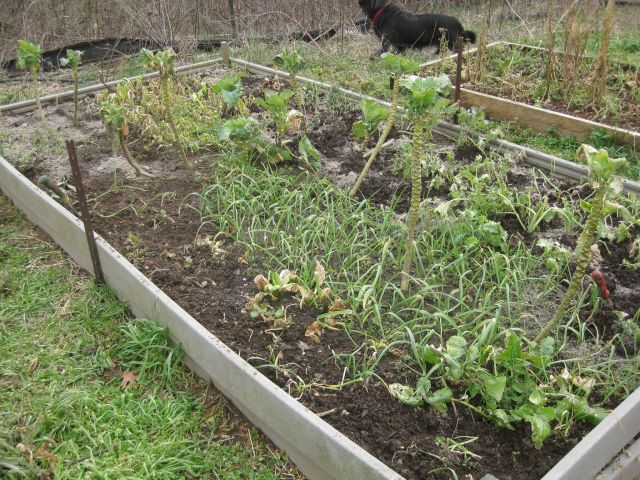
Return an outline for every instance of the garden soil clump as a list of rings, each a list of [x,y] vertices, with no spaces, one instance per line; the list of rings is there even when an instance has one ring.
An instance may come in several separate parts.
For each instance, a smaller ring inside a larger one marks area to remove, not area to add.
[[[431,408],[410,408],[389,395],[386,385],[395,382],[414,386],[418,375],[401,365],[401,357],[408,353],[401,348],[386,355],[368,380],[337,388],[338,384],[348,379],[341,354],[353,354],[356,359],[377,353],[369,339],[337,329],[324,331],[320,342],[312,342],[305,332],[321,312],[311,308],[299,309],[300,300],[282,295],[272,306],[284,308],[291,326],[281,331],[245,313],[246,301],[257,294],[254,277],[269,274],[258,253],[249,259],[240,245],[218,239],[225,237],[201,217],[198,193],[211,184],[210,169],[226,159],[205,152],[191,158],[194,170],[179,169],[180,160],[172,146],[149,152],[132,142],[133,154],[157,176],[151,180],[124,174],[130,170],[119,155],[113,154],[112,141],[95,115],[84,112],[77,129],[50,121],[56,135],[79,139],[79,153],[96,231],[140,269],[143,273],[214,334],[283,389],[392,468],[409,479],[450,479],[452,469],[470,474],[477,479],[489,472],[501,479],[538,480],[589,431],[582,423],[572,426],[568,437],[552,436],[540,450],[535,449],[529,428],[499,429],[463,408],[450,408],[447,414]],[[350,187],[365,161],[351,140],[351,125],[356,116],[352,110],[333,112],[327,110],[314,115],[309,136],[321,155],[318,174],[330,178],[337,186]],[[403,178],[395,161],[408,134],[399,128],[390,137],[392,144],[382,152],[358,194],[404,214],[408,208],[409,181]],[[628,289],[624,297],[615,297],[612,309],[632,308],[640,303],[640,280],[636,273],[620,269],[622,245],[609,252],[603,251],[603,271],[615,275],[617,287]],[[60,145],[47,143],[50,153],[24,162],[5,154],[34,180],[41,174],[47,174],[59,181],[68,173],[66,157]],[[482,152],[473,145],[458,145],[450,139],[436,138],[434,153],[444,163],[459,167],[473,161]],[[39,139],[37,112],[6,122],[9,139],[22,145],[11,152],[26,152],[26,141]],[[442,445],[441,439],[475,437],[470,458]],[[422,181],[430,201],[437,203],[450,199],[448,185],[431,189],[432,176],[427,174]],[[534,240],[507,216],[500,221],[511,236],[527,243]],[[47,119],[58,116],[68,122],[74,105],[69,102],[47,108]],[[531,170],[515,164],[510,180],[524,188],[532,174]],[[279,165],[276,174],[297,175],[302,165]],[[261,81],[247,77],[248,90],[257,95]],[[544,226],[550,235],[559,226],[552,223]],[[567,248],[575,248],[575,238],[568,238]],[[320,384],[336,388],[318,388]]]

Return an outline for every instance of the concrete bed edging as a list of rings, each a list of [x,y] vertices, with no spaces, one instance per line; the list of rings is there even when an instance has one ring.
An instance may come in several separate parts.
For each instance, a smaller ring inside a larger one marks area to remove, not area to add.
[[[121,299],[128,301],[135,315],[154,319],[168,327],[174,341],[182,345],[187,355],[185,363],[201,377],[208,378],[257,426],[277,445],[284,450],[310,479],[341,479],[350,476],[356,479],[403,479],[399,475],[300,404],[239,357],[183,310],[106,242],[98,236],[98,246],[106,273],[104,255],[109,258],[109,272],[106,281],[122,281],[129,286],[134,286],[150,298],[136,299],[137,292],[126,287],[114,288]],[[614,455],[622,450],[640,429],[640,408],[640,388],[638,388],[602,422],[603,427],[594,429],[545,476],[542,480],[585,480],[596,477],[612,460]],[[92,267],[81,222],[25,178],[0,156],[0,187],[31,220],[45,231],[84,268],[91,272]],[[553,174],[578,180],[588,175],[588,169],[581,165],[503,140],[490,140],[489,144],[492,148],[521,156],[526,163],[548,170]],[[296,419],[310,423],[310,431],[321,433],[321,438],[299,440],[298,429],[291,427],[292,437],[280,425],[273,426],[268,423],[271,419],[291,421],[290,416],[277,414],[288,412],[287,408],[293,408]],[[244,401],[236,396],[240,390],[251,397],[257,393],[250,388],[239,388],[233,384],[236,378],[252,379],[257,377],[258,391],[268,393],[268,405],[276,404],[279,409],[275,414],[264,407],[265,403],[254,397]],[[324,90],[337,91],[354,100],[369,99],[388,105],[386,101],[304,77],[297,77],[300,82],[315,85]],[[288,73],[237,59],[229,59],[230,63],[238,65],[252,72],[288,77]],[[455,138],[464,132],[459,126],[441,121],[436,128],[436,132]],[[211,358],[215,358],[241,373],[240,377],[226,374],[221,366],[201,365]],[[334,476],[335,471],[326,468],[327,459],[342,461],[340,455],[348,456],[349,461],[339,469],[341,476]],[[179,68],[188,73],[203,70],[222,61],[218,59]],[[29,111],[35,108],[35,99],[17,104],[6,105],[2,110],[20,113],[20,109],[30,105]],[[573,476],[576,461],[587,461],[589,470],[588,474],[580,470],[580,476]],[[640,194],[640,184],[625,179],[625,191]],[[330,448],[328,457],[326,451],[308,458],[307,447],[316,449],[319,443],[321,447]],[[70,240],[55,229],[60,222],[74,234]],[[26,200],[20,201],[20,192],[43,208],[34,212]],[[598,448],[598,437],[605,434],[610,442],[606,449]],[[52,207],[59,221],[53,222],[41,213]],[[354,465],[367,476],[354,476],[354,470],[345,470],[345,465]],[[52,96],[50,101],[71,97],[72,91]],[[608,475],[597,480],[626,480],[626,477]],[[105,89],[104,85],[86,87],[91,93]],[[629,462],[624,452],[618,458],[625,466]],[[185,332],[174,333],[176,326],[188,326]],[[618,428],[623,418],[628,428]],[[131,78],[154,78],[152,74]],[[488,474],[482,480],[491,480],[496,478]],[[12,195],[7,192],[10,184],[14,187]],[[266,409],[268,414],[263,417],[258,416]],[[109,82],[115,85],[127,79]],[[638,442],[628,449],[634,452]],[[255,411],[250,409],[255,404],[259,407]],[[334,438],[339,446],[331,443]],[[334,451],[343,447],[345,451]]]
[[[185,363],[198,375],[208,379],[255,425],[281,448],[310,480],[343,480],[348,478],[367,480],[404,480],[401,476],[295,400],[230,349],[165,294],[101,237],[96,236],[100,258],[107,283],[122,301],[126,301],[136,316],[152,319],[168,328],[172,339],[183,348],[187,357]],[[0,155],[0,188],[31,221],[45,232],[83,268],[89,272],[93,270],[82,222],[33,184]]]

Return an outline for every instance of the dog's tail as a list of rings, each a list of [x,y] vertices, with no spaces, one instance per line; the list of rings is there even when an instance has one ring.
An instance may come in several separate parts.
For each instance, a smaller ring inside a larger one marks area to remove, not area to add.
[[[477,36],[475,32],[469,30],[465,30],[464,29],[463,34],[464,39],[470,41],[471,43],[475,43],[477,38]]]

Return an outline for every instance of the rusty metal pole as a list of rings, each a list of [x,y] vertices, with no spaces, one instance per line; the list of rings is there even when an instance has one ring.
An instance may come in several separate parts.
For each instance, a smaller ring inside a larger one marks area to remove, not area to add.
[[[96,283],[104,285],[105,281],[101,265],[93,228],[90,216],[80,170],[74,140],[67,140],[66,145],[79,203],[89,250],[91,257]]]
[[[456,74],[455,79],[454,102],[458,103],[460,100],[461,80],[462,66],[463,53],[464,43],[464,38],[458,35],[457,40],[457,53]],[[454,123],[458,124],[458,115],[457,110],[454,116]]]

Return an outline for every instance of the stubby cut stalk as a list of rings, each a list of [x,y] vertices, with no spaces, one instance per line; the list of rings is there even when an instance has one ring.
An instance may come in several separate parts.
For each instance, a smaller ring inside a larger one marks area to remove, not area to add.
[[[127,135],[125,135],[124,130],[127,128],[125,127],[118,130],[118,139],[123,153],[125,158],[135,171],[137,176],[144,175],[142,176],[153,177],[153,175],[148,173],[141,169],[139,165],[135,160],[127,144]]]
[[[73,123],[74,128],[77,126],[78,104],[79,77],[77,67],[72,68],[72,76],[74,87],[74,106]]]

